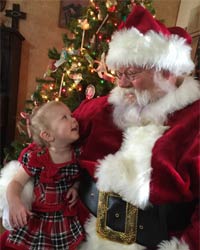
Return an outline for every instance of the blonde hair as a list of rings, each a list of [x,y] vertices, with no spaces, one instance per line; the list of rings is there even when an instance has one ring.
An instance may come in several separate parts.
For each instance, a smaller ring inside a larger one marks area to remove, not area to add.
[[[34,142],[43,147],[48,145],[46,141],[42,139],[40,135],[41,131],[48,129],[50,129],[49,118],[48,120],[49,115],[49,112],[51,112],[51,108],[53,107],[66,105],[64,103],[56,101],[51,101],[46,103],[45,103],[40,106],[35,108],[30,116],[30,123],[29,127],[32,138]]]

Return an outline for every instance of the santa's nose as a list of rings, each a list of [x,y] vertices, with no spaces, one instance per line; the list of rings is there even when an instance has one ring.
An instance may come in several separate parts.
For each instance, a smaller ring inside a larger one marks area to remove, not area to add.
[[[122,88],[127,88],[131,87],[131,82],[128,80],[127,79],[123,74],[122,76],[119,80],[118,78],[118,86]]]

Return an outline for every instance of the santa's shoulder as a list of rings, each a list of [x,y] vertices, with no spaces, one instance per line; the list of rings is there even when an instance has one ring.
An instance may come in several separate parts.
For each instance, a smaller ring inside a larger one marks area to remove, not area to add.
[[[108,102],[108,97],[107,95],[105,96],[97,97],[89,100],[87,99],[81,102],[81,103],[77,109],[73,112],[73,114],[77,119],[80,116],[88,116],[88,114],[96,114],[100,112],[104,109],[111,108],[111,106]]]

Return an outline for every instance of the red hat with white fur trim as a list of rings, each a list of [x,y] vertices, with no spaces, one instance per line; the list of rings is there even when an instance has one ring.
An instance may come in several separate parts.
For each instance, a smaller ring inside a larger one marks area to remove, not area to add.
[[[191,58],[191,37],[185,30],[180,27],[167,28],[161,23],[153,17],[149,11],[140,5],[136,5],[133,10],[127,18],[126,22],[121,24],[118,31],[113,34],[109,47],[106,62],[110,69],[118,69],[123,66],[138,66],[150,68],[154,67],[158,70],[165,69],[178,76],[184,74],[190,74],[194,67],[194,64]]]

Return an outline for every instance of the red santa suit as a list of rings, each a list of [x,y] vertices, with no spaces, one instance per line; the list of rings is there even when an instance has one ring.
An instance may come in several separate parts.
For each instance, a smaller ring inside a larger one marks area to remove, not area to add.
[[[199,196],[199,181],[200,177],[199,164],[199,103],[200,92],[198,83],[189,76],[177,90],[169,93],[165,96],[154,103],[147,105],[142,111],[138,111],[137,106],[123,111],[123,115],[120,115],[121,109],[125,100],[122,90],[118,87],[113,90],[109,97],[103,97],[92,100],[86,100],[74,113],[75,117],[79,120],[80,126],[81,138],[84,138],[83,145],[83,153],[81,157],[82,167],[87,169],[97,182],[97,186],[100,191],[117,193],[126,201],[143,210],[153,205],[174,204],[180,204],[197,200]],[[168,249],[173,250],[184,249],[197,250],[199,245],[199,229],[198,206],[195,207],[187,226],[186,225],[180,230],[172,230],[168,229],[169,240],[163,241],[159,244],[159,249]],[[101,249],[107,250],[118,249],[146,249],[145,245],[138,244],[137,242],[128,245],[114,242],[104,238],[96,232],[96,217],[92,216],[86,224],[86,230],[88,234],[87,241],[83,248],[88,250]],[[138,234],[140,234],[139,230],[144,230],[143,225],[138,225]],[[179,206],[180,214],[183,207]],[[153,229],[153,225],[148,226]],[[176,220],[175,224],[180,223]],[[152,249],[156,249],[155,245]]]

